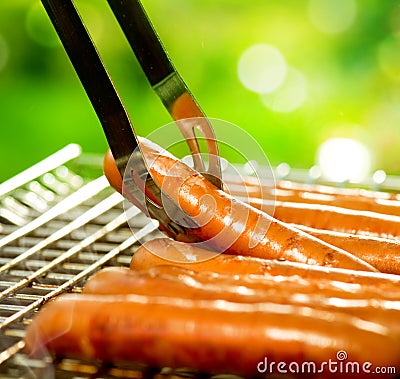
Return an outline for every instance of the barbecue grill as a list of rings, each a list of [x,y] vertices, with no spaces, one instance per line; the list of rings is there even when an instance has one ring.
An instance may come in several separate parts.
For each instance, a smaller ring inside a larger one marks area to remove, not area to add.
[[[69,145],[46,159],[0,185],[0,378],[97,378],[190,377],[197,375],[189,370],[173,371],[167,369],[157,370],[148,367],[134,366],[105,366],[98,362],[89,362],[67,359],[54,361],[50,358],[39,360],[33,359],[24,354],[23,338],[25,329],[34,314],[48,301],[64,292],[80,292],[83,284],[88,277],[101,268],[107,266],[128,266],[132,255],[141,243],[156,236],[157,225],[134,207],[124,212],[122,196],[111,189],[102,173],[102,156],[82,154],[78,145]],[[310,174],[309,170],[283,170],[278,167],[274,170],[278,178],[284,174],[286,178],[303,182],[314,182],[318,179]],[[363,186],[375,189],[394,190],[399,188],[399,178],[389,177],[382,183],[371,180]],[[127,217],[131,219],[132,231],[127,223]]]
[[[37,310],[45,303],[63,292],[79,292],[84,281],[100,267],[128,265],[132,254],[141,239],[151,238],[158,226],[133,207],[125,213],[122,206],[123,197],[110,188],[101,170],[101,157],[82,155],[77,145],[70,145],[0,186],[0,264],[0,334],[0,378],[89,378],[100,377],[104,378],[139,377],[143,375],[144,368],[104,367],[98,363],[90,362],[39,360],[28,358],[23,351],[24,330]],[[127,223],[127,217],[132,217],[131,226],[138,228],[133,234]]]

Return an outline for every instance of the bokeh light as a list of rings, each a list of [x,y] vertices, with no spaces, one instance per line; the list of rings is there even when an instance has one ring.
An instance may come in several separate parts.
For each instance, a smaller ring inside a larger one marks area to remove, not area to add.
[[[308,91],[307,88],[307,81],[303,74],[298,70],[290,67],[288,71],[285,79],[281,86],[271,93],[261,95],[261,98],[264,105],[276,112],[287,113],[294,111],[303,105],[307,98]]]
[[[289,175],[291,168],[289,164],[285,162],[282,162],[276,167],[275,172],[277,178],[282,179]]]
[[[344,182],[348,181],[353,182],[362,182],[370,174],[371,166],[371,155],[368,148],[362,142],[349,138],[331,138],[324,142],[319,148],[317,154],[317,163],[321,170],[321,174],[325,179],[336,182]]]
[[[349,28],[354,22],[357,12],[357,5],[355,0],[309,0],[308,12],[310,20],[315,27],[321,32],[329,34],[334,34],[342,32]]]
[[[387,176],[385,171],[381,170],[377,170],[373,173],[372,177],[373,181],[377,184],[382,184],[386,180]]]
[[[238,72],[239,78],[243,85],[249,89],[259,94],[270,93],[277,89],[283,82],[286,76],[287,66],[285,59],[281,52],[276,47],[266,44],[257,44],[250,47],[243,52],[238,63]]]
[[[321,176],[322,175],[321,170],[321,168],[317,165],[313,165],[308,171],[309,177],[314,180],[318,180]]]

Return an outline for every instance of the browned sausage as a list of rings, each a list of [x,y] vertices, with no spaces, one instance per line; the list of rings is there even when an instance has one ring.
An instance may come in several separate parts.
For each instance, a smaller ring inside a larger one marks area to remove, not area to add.
[[[201,372],[214,373],[230,373],[248,376],[258,375],[265,359],[270,362],[285,362],[286,366],[295,361],[301,366],[304,362],[313,362],[319,368],[330,359],[338,362],[336,355],[339,350],[346,351],[348,360],[360,365],[371,361],[372,368],[378,366],[399,368],[400,349],[398,340],[389,335],[387,329],[376,323],[370,323],[341,313],[321,311],[306,307],[268,303],[246,304],[223,301],[189,300],[173,298],[141,296],[137,295],[105,296],[79,295],[65,295],[46,306],[35,318],[27,330],[25,340],[28,351],[33,354],[48,349],[57,355],[101,360],[107,362],[139,362],[156,367],[189,367]],[[343,377],[343,373],[327,371],[323,371],[325,377]],[[354,377],[371,377],[363,372]]]
[[[400,288],[400,276],[380,273],[373,273],[314,266],[292,262],[285,261],[260,259],[251,257],[237,256],[224,253],[208,260],[202,261],[201,257],[208,252],[203,252],[202,249],[190,244],[175,241],[168,238],[158,238],[146,242],[133,254],[130,265],[132,269],[140,270],[162,265],[174,265],[188,268],[192,270],[201,271],[208,271],[233,275],[253,274],[283,276],[297,275],[306,279],[325,279],[350,283],[367,284],[374,286],[382,286],[389,289],[391,288],[396,289]],[[193,257],[199,257],[200,262],[193,262]],[[186,258],[188,255],[190,259]]]
[[[243,276],[236,278],[225,275],[218,275],[207,272],[197,272],[182,268],[171,266],[159,266],[152,269],[143,271],[136,271],[125,268],[107,268],[94,275],[84,286],[83,292],[94,294],[134,294],[152,296],[160,296],[176,298],[213,300],[219,299],[242,303],[271,302],[278,304],[285,304],[300,305],[318,309],[338,311],[355,316],[367,321],[377,322],[387,327],[393,335],[400,337],[400,325],[398,321],[400,317],[400,289],[394,298],[389,300],[390,296],[386,296],[384,292],[360,286],[357,290],[351,285],[344,283],[339,287],[330,282],[320,283],[310,280],[289,280],[273,277],[266,277],[254,279]]]
[[[276,258],[324,266],[349,268],[358,270],[377,271],[370,265],[351,254],[294,228],[273,218],[267,214],[245,204],[219,190],[199,174],[172,156],[165,154],[161,154],[161,148],[142,138],[141,147],[149,164],[151,174],[156,183],[188,214],[195,219],[202,226],[187,230],[189,235],[193,240],[205,241],[214,249],[240,255],[246,255],[272,259]],[[117,183],[120,176],[116,177],[115,164],[110,153],[105,160],[105,172],[110,181],[117,188],[121,187]]]
[[[376,237],[369,235],[360,235],[312,228],[301,225],[295,225],[295,227],[305,231],[310,234],[314,235],[318,238],[352,253],[375,267],[381,272],[395,274],[400,274],[400,242],[399,240]]]
[[[256,178],[247,177],[229,176],[225,182],[227,188],[232,195],[241,197],[256,198],[267,200],[276,200],[280,202],[289,202],[332,205],[343,208],[353,209],[400,216],[400,198],[397,194],[384,192],[370,191],[364,189],[352,188],[339,188],[330,186],[314,185],[298,183],[287,181],[279,181],[276,183],[264,183]]]
[[[378,286],[343,282],[319,278],[315,279],[311,278],[304,279],[297,275],[288,276],[270,275],[266,272],[262,275],[247,274],[243,275],[235,275],[219,273],[208,271],[194,271],[187,267],[163,265],[141,270],[133,270],[126,267],[108,267],[101,270],[90,277],[83,287],[83,293],[100,294],[149,294],[153,296],[166,296],[190,298],[223,299],[233,301],[247,302],[264,301],[277,291],[284,294],[290,298],[290,294],[304,294],[321,295],[325,298],[362,299],[369,300],[373,299],[400,300],[400,287],[393,286],[391,292]]]
[[[303,225],[317,229],[323,229],[354,234],[367,235],[385,238],[400,238],[400,216],[396,216],[367,211],[347,209],[331,205],[311,204],[306,203],[284,202],[263,200],[251,197],[248,201],[252,206],[261,210],[265,209],[268,210],[274,205],[274,217],[282,221],[287,223]]]

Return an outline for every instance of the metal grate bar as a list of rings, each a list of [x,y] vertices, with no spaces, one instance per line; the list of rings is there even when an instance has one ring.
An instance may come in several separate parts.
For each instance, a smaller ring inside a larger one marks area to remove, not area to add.
[[[4,290],[0,295],[0,300],[31,283],[36,279],[47,273],[52,271],[56,266],[70,258],[95,242],[97,240],[103,237],[108,233],[114,230],[126,222],[126,215],[123,213],[117,217],[96,232],[75,245],[64,253],[43,267],[33,272],[28,276],[24,278],[17,283]],[[0,331],[9,325],[8,319],[0,325]],[[132,216],[130,217],[136,216],[140,211],[133,207]]]
[[[54,169],[75,158],[79,156],[81,152],[80,146],[75,144],[70,144],[38,163],[10,179],[0,185],[0,197],[31,181],[43,174]]]
[[[10,347],[6,350],[5,350],[0,353],[0,364],[2,364],[13,356],[25,348],[25,344],[23,340],[21,340],[19,341]]]
[[[83,270],[73,278],[58,287],[46,295],[15,313],[4,321],[0,326],[0,331],[28,314],[51,299],[66,291],[94,272],[123,251],[127,249],[144,237],[157,229],[157,223],[149,222],[148,224],[118,246],[105,255],[99,260]],[[102,233],[113,230],[126,220],[126,217],[129,219],[139,214],[140,212],[136,207],[131,207],[126,216],[123,214],[119,217],[108,224],[102,229]],[[20,350],[24,349],[24,342],[19,341],[0,354],[0,364],[3,363]],[[92,236],[87,239],[92,240],[95,236]]]
[[[47,246],[70,233],[74,230],[84,225],[116,205],[122,202],[123,198],[120,194],[115,193],[110,196],[98,204],[70,223],[58,230],[23,253],[19,255],[7,263],[0,267],[0,273],[7,271],[12,267],[25,260],[34,254],[45,248]],[[4,295],[0,293],[0,300]]]
[[[68,360],[54,361],[49,357],[42,360],[32,359],[23,353],[25,329],[34,313],[49,300],[67,291],[80,292],[86,278],[104,266],[128,265],[133,252],[140,239],[151,239],[159,225],[148,219],[134,206],[123,212],[123,197],[110,189],[106,179],[102,174],[101,160],[96,156],[79,156],[80,148],[76,145],[70,145],[12,179],[0,185],[0,378],[41,378],[50,370],[53,376],[67,379],[78,378],[87,378],[107,372],[107,378],[123,377],[124,370],[115,369],[112,374],[109,367],[105,368],[97,362],[86,362],[77,361],[68,365]],[[136,378],[142,376],[141,369],[129,369],[126,374],[135,373]],[[132,219],[129,228],[126,218]],[[74,172],[70,171],[69,166],[74,166]]]
[[[38,228],[54,218],[70,210],[98,193],[108,187],[108,181],[103,175],[97,179],[87,184],[69,196],[29,223],[18,229],[14,232],[0,239],[0,248]]]
[[[0,186],[0,379],[31,378],[85,379],[146,378],[160,377],[177,379],[196,376],[178,372],[168,372],[138,365],[110,365],[95,361],[88,362],[77,359],[53,359],[50,355],[43,359],[30,358],[24,351],[25,329],[35,314],[45,303],[65,292],[80,292],[87,278],[101,268],[107,266],[129,266],[132,255],[141,242],[158,236],[158,223],[150,220],[134,206],[123,212],[122,197],[111,189],[102,173],[102,156],[78,156],[81,150],[75,145],[71,145]],[[74,166],[74,173],[69,169]]]

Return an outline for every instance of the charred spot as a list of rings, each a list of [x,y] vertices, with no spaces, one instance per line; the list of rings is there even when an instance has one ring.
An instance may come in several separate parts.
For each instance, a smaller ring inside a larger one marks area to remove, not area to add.
[[[298,239],[294,237],[290,237],[287,241],[286,247],[285,250],[288,250],[299,249],[300,246],[298,242]]]
[[[325,266],[333,266],[336,261],[335,256],[332,252],[328,252],[325,256],[324,263]]]

